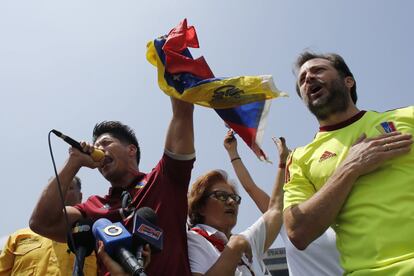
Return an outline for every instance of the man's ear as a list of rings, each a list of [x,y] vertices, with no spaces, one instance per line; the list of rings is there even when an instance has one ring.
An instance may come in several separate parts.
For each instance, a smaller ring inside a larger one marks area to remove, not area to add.
[[[137,147],[135,145],[131,144],[129,145],[128,146],[128,155],[134,157],[135,157],[137,152]]]
[[[350,89],[355,85],[355,81],[353,77],[349,76],[345,77],[345,85]]]

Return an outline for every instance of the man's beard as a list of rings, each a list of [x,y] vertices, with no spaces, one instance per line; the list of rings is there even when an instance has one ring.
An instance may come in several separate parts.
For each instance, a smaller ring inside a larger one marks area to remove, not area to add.
[[[349,100],[348,91],[343,80],[339,79],[336,79],[331,82],[330,87],[326,87],[329,93],[325,98],[318,100],[314,103],[308,101],[308,109],[315,115],[318,120],[324,120],[328,118],[332,114],[344,112],[348,108],[349,104]]]

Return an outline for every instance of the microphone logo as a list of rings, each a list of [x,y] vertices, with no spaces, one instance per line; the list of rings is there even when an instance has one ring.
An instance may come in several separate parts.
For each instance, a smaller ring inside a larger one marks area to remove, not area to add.
[[[146,235],[154,239],[159,240],[162,234],[162,231],[160,231],[150,226],[145,224],[141,224],[137,229],[136,231],[139,233]]]
[[[122,228],[116,225],[109,225],[103,229],[103,232],[109,236],[113,237],[118,236],[123,232]]]

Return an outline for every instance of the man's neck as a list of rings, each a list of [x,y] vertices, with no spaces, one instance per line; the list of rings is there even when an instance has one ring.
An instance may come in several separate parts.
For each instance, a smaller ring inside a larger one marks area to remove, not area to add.
[[[110,181],[112,187],[123,188],[125,188],[129,186],[136,178],[139,172],[140,171],[136,168],[137,169],[131,169],[120,178],[112,181]]]
[[[322,120],[318,120],[320,127],[323,127],[335,125],[345,121],[359,113],[360,111],[356,106],[352,105],[345,111],[343,112],[334,113],[330,115],[326,119]]]

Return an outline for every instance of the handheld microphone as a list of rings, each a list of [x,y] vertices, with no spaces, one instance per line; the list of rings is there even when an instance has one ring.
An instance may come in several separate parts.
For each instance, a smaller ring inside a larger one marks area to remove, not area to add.
[[[136,257],[132,254],[130,250],[132,246],[132,236],[120,222],[113,223],[107,219],[101,218],[94,223],[92,229],[94,235],[97,240],[101,240],[104,244],[105,250],[109,255],[120,263],[123,268],[133,275],[141,275],[144,269],[142,265],[138,261]]]
[[[146,207],[142,207],[135,212],[134,219],[133,229],[134,241],[134,248],[136,248],[136,255],[138,260],[140,264],[144,265],[143,250],[145,245],[149,244],[151,248],[151,253],[157,253],[161,251],[163,247],[163,233],[162,229],[156,226],[157,220],[157,216],[153,209]]]
[[[76,141],[70,137],[65,135],[62,133],[54,129],[52,129],[51,132],[52,132],[57,136],[64,140],[66,142],[73,147],[79,150],[83,153],[88,154],[84,152],[79,142]],[[105,155],[103,151],[98,149],[93,149],[93,150],[90,154],[93,160],[96,161],[100,161]]]
[[[157,221],[157,216],[153,209],[148,207],[142,207],[136,211],[134,216],[133,233],[135,241],[142,245],[149,244],[151,248],[152,252],[156,253],[161,251],[163,247],[163,230],[157,226],[156,227]]]
[[[85,257],[90,255],[94,249],[95,245],[95,239],[92,233],[92,221],[88,219],[81,219],[73,224],[72,231],[69,235],[72,235],[74,244],[72,245],[70,237],[68,240],[68,245],[70,250],[76,255],[74,268],[73,269],[73,275],[76,276],[76,275],[83,276],[83,270]]]

